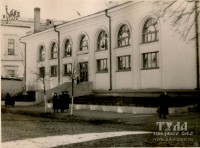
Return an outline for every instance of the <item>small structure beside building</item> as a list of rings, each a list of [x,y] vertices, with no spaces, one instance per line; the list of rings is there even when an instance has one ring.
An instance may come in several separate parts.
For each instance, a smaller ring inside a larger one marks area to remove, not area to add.
[[[16,10],[13,9],[12,8],[10,12],[7,5],[5,8],[5,14],[4,14],[2,19],[1,20],[1,71],[2,91],[1,90],[2,97],[8,92],[4,91],[9,88],[9,92],[15,93],[17,94],[25,90],[25,69],[26,65],[25,58],[25,48],[26,44],[21,41],[21,37],[32,34],[35,32],[39,32],[53,27],[55,24],[59,24],[65,22],[63,21],[53,21],[49,19],[43,20],[38,19],[37,25],[41,26],[40,30],[34,31],[34,25],[35,27],[34,19],[30,18],[21,18],[20,16],[20,12]],[[35,9],[36,16],[41,14],[40,13],[40,9],[36,8]],[[16,83],[20,83],[21,84],[16,84]]]

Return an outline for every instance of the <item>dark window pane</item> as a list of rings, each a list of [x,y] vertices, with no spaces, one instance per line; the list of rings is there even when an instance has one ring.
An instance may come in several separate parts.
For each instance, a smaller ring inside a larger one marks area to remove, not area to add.
[[[130,33],[129,29],[127,25],[123,25],[120,29],[118,35],[118,47],[122,47],[125,46],[130,45]]]
[[[143,61],[143,69],[156,68],[158,68],[159,64],[158,66],[158,52],[154,52],[150,53],[145,53],[142,55]]]
[[[152,18],[151,18],[147,20],[144,25],[143,30],[143,42],[148,42],[157,41],[158,39],[158,27],[157,20]]]

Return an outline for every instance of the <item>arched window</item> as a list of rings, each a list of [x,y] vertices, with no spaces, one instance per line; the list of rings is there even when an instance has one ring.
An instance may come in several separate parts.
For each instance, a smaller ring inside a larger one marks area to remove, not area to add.
[[[45,53],[44,46],[42,44],[39,49],[39,61],[44,61],[45,59]]]
[[[51,59],[56,59],[57,57],[58,52],[57,49],[57,48],[55,41],[52,45],[51,50]]]
[[[80,43],[80,51],[87,50],[88,50],[88,37],[85,35],[84,34],[81,38]]]
[[[130,33],[129,29],[127,25],[123,25],[123,27],[122,25],[118,33],[118,47],[121,47],[130,45]]]
[[[158,41],[158,24],[156,19],[152,18],[148,19],[145,23],[143,28],[143,32],[142,35],[143,33],[143,37],[142,40],[143,38],[143,43],[153,42],[154,41]]]
[[[68,57],[72,56],[72,48],[71,43],[69,39],[68,38],[65,42],[64,47],[64,57]]]
[[[97,48],[98,51],[105,50],[107,50],[108,42],[108,36],[106,32],[105,31],[101,31],[98,37],[97,44],[98,47]]]

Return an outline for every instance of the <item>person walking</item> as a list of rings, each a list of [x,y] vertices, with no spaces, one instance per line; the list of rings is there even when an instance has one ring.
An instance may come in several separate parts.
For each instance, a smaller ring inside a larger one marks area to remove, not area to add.
[[[58,108],[59,102],[58,98],[57,93],[54,93],[53,100],[52,98],[53,102],[53,108],[55,114],[56,110],[58,114]]]
[[[168,119],[165,117],[169,114],[168,107],[169,95],[168,97],[167,92],[164,92],[160,95],[159,102],[160,100],[159,105],[160,103],[159,110],[159,118],[166,119]]]

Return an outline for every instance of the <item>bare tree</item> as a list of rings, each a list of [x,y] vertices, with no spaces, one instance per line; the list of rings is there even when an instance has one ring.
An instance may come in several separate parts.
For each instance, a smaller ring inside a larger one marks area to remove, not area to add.
[[[196,80],[197,84],[196,85],[196,89],[199,90],[200,88],[199,83],[200,85],[199,78],[200,78],[199,71],[199,41],[200,43],[199,34],[200,36],[199,25],[200,7],[199,0],[158,0],[154,2],[154,11],[158,18],[164,18],[164,20],[171,21],[172,25],[175,29],[181,36],[184,40],[189,39],[191,39],[195,41],[196,53]]]
[[[46,81],[48,80],[47,77],[48,75],[49,77],[49,73],[45,72],[45,65],[44,67],[41,63],[41,66],[39,68],[39,72],[34,72],[34,73],[37,77],[37,81],[40,81],[42,84],[43,90],[43,94],[45,106],[45,114],[47,110],[47,105],[46,90]],[[42,64],[42,61],[41,62]]]
[[[76,81],[77,83],[77,79],[79,79],[80,72],[79,69],[77,61],[77,59],[73,59],[71,67],[71,71],[70,69],[67,73],[67,77],[68,76],[72,84],[72,90],[71,95],[72,93],[71,97],[72,95],[71,104],[71,115],[73,115],[73,111],[74,99],[74,86]]]
[[[19,50],[18,49],[19,58],[21,59],[19,59],[21,62],[23,66],[24,70],[23,74],[22,83],[23,91],[27,90],[26,89],[25,75],[25,60],[24,49],[21,48],[21,46],[17,45],[17,47]]]
[[[192,37],[193,39],[196,38],[196,35],[199,34],[199,30],[198,32],[193,31],[194,26],[195,28],[195,24],[198,20],[199,14],[200,13],[198,4],[199,0],[158,0],[154,2],[154,8],[153,8],[155,13],[158,18],[162,18],[167,21],[170,21],[172,26],[174,27],[176,31],[180,34],[183,39],[186,39],[189,35],[193,33]]]

